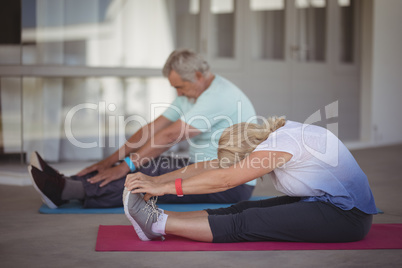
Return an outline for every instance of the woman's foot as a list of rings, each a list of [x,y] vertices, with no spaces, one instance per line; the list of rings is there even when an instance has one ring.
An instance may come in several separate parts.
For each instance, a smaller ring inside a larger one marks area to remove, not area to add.
[[[137,234],[142,241],[147,241],[161,237],[162,241],[164,238],[161,233],[156,233],[152,231],[152,225],[157,222],[159,218],[163,215],[163,211],[157,208],[155,204],[151,200],[147,202],[143,199],[143,194],[133,194],[125,188],[123,194],[123,201],[125,214],[126,216],[132,224]]]

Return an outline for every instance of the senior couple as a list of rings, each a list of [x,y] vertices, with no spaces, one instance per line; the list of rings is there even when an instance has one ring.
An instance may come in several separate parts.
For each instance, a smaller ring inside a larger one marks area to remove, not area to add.
[[[373,216],[377,211],[367,178],[351,154],[338,138],[325,129],[315,126],[308,126],[282,118],[272,117],[257,125],[253,104],[240,89],[224,78],[211,72],[208,63],[199,55],[187,50],[176,50],[168,57],[162,72],[177,91],[177,97],[162,115],[133,134],[121,148],[105,159],[86,168],[74,176],[66,177],[50,166],[36,152],[32,154],[29,170],[35,188],[49,208],[56,208],[72,199],[82,199],[84,208],[94,208],[124,206],[125,213],[141,240],[152,240],[167,234],[172,234],[203,242],[278,241],[342,242],[360,240],[369,232]],[[158,197],[157,203],[238,203],[228,208],[187,212],[164,211],[156,206],[154,197]],[[272,172],[273,185],[284,196],[258,201],[249,201],[258,178]],[[176,143],[189,138],[189,158],[183,158],[161,155]],[[318,158],[305,147],[305,138],[315,145],[327,145],[325,157]],[[331,158],[339,158],[335,167],[331,165]]]

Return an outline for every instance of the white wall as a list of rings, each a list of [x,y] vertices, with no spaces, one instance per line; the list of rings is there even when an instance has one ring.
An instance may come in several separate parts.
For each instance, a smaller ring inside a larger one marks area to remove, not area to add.
[[[401,50],[402,46],[402,0],[374,0],[373,5],[373,41],[372,54],[371,107],[372,129],[371,142],[375,145],[380,145],[398,143],[402,142],[402,54]]]

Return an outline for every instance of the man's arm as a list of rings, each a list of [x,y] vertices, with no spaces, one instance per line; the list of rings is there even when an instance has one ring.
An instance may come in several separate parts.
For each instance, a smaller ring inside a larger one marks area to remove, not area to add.
[[[78,176],[82,176],[95,170],[100,171],[110,168],[114,164],[121,159],[133,152],[134,152],[152,138],[153,135],[162,129],[167,127],[174,122],[163,116],[159,116],[157,119],[141,128],[128,139],[123,146],[121,146],[118,150],[108,157],[103,160],[88,167],[84,169],[77,174]]]
[[[153,136],[151,136],[146,143],[133,154],[129,155],[132,161],[137,168],[145,164],[165,151],[175,144],[185,139],[194,137],[202,132],[198,129],[194,128],[182,121],[179,120],[162,129]],[[112,181],[121,178],[131,171],[126,162],[124,162],[117,166],[108,169],[87,180],[91,183],[95,183],[102,181],[100,188]]]
[[[174,123],[163,116],[159,116],[156,120],[148,124],[140,129],[128,139],[124,145],[117,151],[111,156],[113,163],[117,162],[120,159],[127,156],[141,148],[145,144],[154,137],[154,135],[163,129],[168,127],[170,125]]]
[[[202,132],[181,120],[176,121],[167,127],[159,131],[138,150],[137,149],[136,153],[131,155],[131,159],[136,167],[146,164],[151,159],[156,157],[160,155],[174,145],[182,141],[199,135]]]

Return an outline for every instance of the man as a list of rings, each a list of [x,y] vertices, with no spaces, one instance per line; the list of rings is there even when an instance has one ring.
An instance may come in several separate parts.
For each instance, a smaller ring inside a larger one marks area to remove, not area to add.
[[[230,125],[255,119],[255,111],[252,104],[245,94],[232,83],[220,76],[212,73],[207,62],[199,55],[187,50],[178,50],[171,53],[163,69],[163,74],[177,91],[177,97],[166,111],[152,122],[143,127],[133,134],[121,148],[107,158],[84,169],[75,176],[65,177],[46,164],[37,153],[33,154],[29,170],[35,187],[41,195],[45,203],[50,207],[55,208],[71,199],[81,199],[85,208],[93,208],[122,206],[122,195],[126,174],[140,171],[149,176],[161,175],[184,167],[191,163],[200,162],[216,159],[218,143],[221,132]],[[221,193],[187,196],[183,198],[172,195],[162,197],[158,202],[181,203],[232,203],[249,199],[256,181],[236,187]],[[180,159],[160,155],[172,146],[183,140],[189,140],[189,159]],[[126,156],[123,162],[119,163],[122,156]]]

